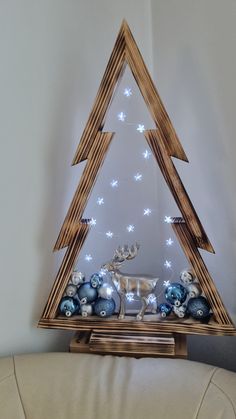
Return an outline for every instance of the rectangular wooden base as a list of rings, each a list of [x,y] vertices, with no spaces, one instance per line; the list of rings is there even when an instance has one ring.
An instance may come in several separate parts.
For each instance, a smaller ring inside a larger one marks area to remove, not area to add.
[[[140,357],[162,357],[183,358],[187,358],[187,352],[186,335],[178,334],[167,334],[140,332],[109,330],[93,329],[95,330],[77,332],[71,341],[70,346],[70,352],[77,353],[112,354],[112,355]]]

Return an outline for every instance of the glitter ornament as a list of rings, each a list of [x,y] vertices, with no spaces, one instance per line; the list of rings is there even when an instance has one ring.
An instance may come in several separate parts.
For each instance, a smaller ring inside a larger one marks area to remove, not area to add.
[[[94,273],[91,277],[90,279],[90,283],[93,288],[99,288],[103,283],[103,277],[102,275],[98,273]]]
[[[115,302],[111,297],[110,299],[98,298],[94,305],[94,310],[96,315],[100,317],[111,317],[115,310]]]
[[[77,286],[85,282],[85,275],[81,272],[77,271],[73,271],[71,279],[71,282],[72,284]]]
[[[172,305],[179,306],[186,300],[187,296],[187,291],[185,287],[178,283],[173,283],[167,287],[165,293],[166,300]]]
[[[74,314],[78,313],[80,307],[78,301],[73,298],[69,297],[63,297],[60,303],[59,308],[60,313],[65,315],[66,317],[70,317]]]
[[[166,303],[162,303],[161,305],[160,303],[159,310],[161,317],[165,318],[166,317],[170,314],[172,310],[172,306]]]
[[[196,298],[191,298],[188,302],[187,308],[188,312],[194,319],[198,319],[199,320],[204,319],[208,317],[210,313],[210,305],[205,297],[201,296],[200,296]]]
[[[67,285],[65,292],[66,296],[73,297],[76,295],[77,291],[77,286],[72,284],[68,284],[70,285]]]
[[[80,301],[80,304],[85,304],[94,302],[97,299],[98,295],[97,290],[91,286],[90,282],[86,282],[79,287],[78,292],[78,297]]]

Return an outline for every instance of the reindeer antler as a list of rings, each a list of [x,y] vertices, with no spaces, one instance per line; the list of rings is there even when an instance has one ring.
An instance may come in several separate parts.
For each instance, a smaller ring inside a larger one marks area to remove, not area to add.
[[[123,247],[119,246],[116,250],[114,254],[113,260],[115,260],[119,262],[122,262],[126,260],[130,260],[136,257],[138,250],[140,246],[137,242],[134,246],[133,244],[129,249],[128,245],[124,245]]]

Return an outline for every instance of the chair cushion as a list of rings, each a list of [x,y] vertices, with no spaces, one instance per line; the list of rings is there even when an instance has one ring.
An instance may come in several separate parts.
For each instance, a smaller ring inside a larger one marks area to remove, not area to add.
[[[235,418],[236,400],[236,374],[231,372],[200,363],[174,359],[150,358],[134,359],[134,358],[62,353],[25,355],[0,360],[0,419],[16,419],[20,418],[35,419],[142,419],[186,419],[228,419]]]

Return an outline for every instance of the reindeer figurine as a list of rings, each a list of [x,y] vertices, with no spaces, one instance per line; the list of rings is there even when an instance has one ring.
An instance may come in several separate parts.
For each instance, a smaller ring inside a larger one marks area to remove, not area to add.
[[[147,275],[139,275],[122,273],[119,269],[125,260],[131,260],[135,258],[138,252],[140,246],[137,243],[129,248],[126,244],[122,249],[120,246],[117,248],[111,261],[105,263],[101,268],[111,273],[111,278],[120,298],[120,309],[118,318],[122,320],[125,316],[125,304],[126,294],[130,293],[142,300],[142,306],[136,317],[138,320],[142,320],[147,307],[149,305],[151,297],[153,296],[154,292],[158,279]]]

